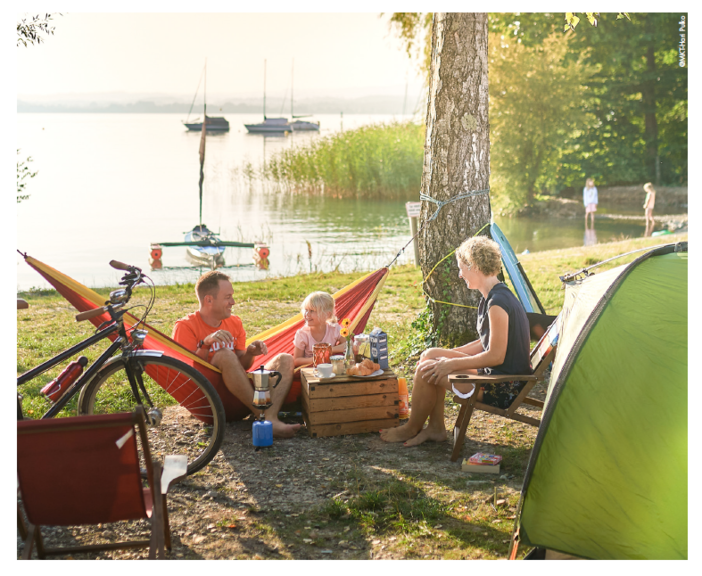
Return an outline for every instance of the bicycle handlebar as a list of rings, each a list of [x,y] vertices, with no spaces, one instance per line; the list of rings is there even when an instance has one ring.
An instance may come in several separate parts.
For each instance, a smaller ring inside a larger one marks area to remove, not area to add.
[[[75,317],[77,322],[83,321],[105,313],[106,309],[105,307],[102,307],[80,313]]]
[[[116,269],[129,271],[132,267],[126,264],[119,261],[113,260],[112,259],[109,263],[110,266]]]

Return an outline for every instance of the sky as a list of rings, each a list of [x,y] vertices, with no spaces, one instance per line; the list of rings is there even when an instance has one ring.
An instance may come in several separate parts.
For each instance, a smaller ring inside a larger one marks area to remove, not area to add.
[[[54,19],[55,33],[39,45],[17,48],[17,95],[38,100],[53,100],[57,96],[89,94],[156,94],[189,97],[194,95],[206,59],[208,95],[260,96],[263,91],[265,58],[267,95],[282,97],[289,88],[294,58],[294,97],[317,96],[351,97],[388,94],[403,95],[407,82],[411,94],[419,93],[422,84],[415,61],[409,60],[399,39],[390,31],[387,14],[381,18],[379,12],[343,14],[227,13],[178,14],[174,13],[119,13],[105,14],[66,12]]]

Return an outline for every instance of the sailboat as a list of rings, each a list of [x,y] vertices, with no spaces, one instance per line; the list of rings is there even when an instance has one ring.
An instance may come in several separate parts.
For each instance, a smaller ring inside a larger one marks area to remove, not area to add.
[[[291,75],[291,117],[294,121],[290,123],[290,125],[293,131],[320,131],[320,121],[315,122],[298,120],[294,118],[303,118],[311,116],[309,115],[301,115],[295,116],[293,112],[293,86],[294,64],[294,58],[293,61]]]
[[[202,243],[206,245],[187,245],[186,250],[186,256],[193,264],[208,266],[213,269],[225,265],[224,256],[225,247],[218,245],[221,241],[217,234],[209,230],[202,220],[202,208],[206,135],[209,125],[208,118],[206,114],[206,63],[204,73],[203,122],[201,127],[202,131],[199,150],[200,164],[199,189],[199,224],[185,234],[184,240],[188,243]]]
[[[253,248],[260,261],[264,260],[267,267],[269,250],[264,243],[249,243],[225,241],[221,240],[218,234],[210,230],[202,220],[202,209],[206,136],[207,132],[210,131],[210,119],[206,113],[206,62],[203,75],[205,81],[204,86],[203,121],[200,129],[202,130],[199,149],[200,170],[199,181],[199,223],[191,230],[184,233],[184,242],[160,242],[151,244],[151,264],[153,269],[162,269],[162,251],[163,247],[186,246],[186,258],[195,266],[206,266],[213,269],[225,266],[224,253],[226,247]]]
[[[187,118],[183,123],[189,131],[201,131],[206,123],[206,130],[210,132],[228,132],[230,128],[229,123],[224,117],[208,117],[204,114],[205,122],[188,122],[189,117],[195,102],[199,88],[199,83]]]
[[[264,60],[264,80],[263,103],[263,114],[264,120],[262,123],[254,124],[244,124],[248,132],[254,134],[279,134],[293,131],[287,119],[282,117],[276,118],[266,118],[266,60]]]

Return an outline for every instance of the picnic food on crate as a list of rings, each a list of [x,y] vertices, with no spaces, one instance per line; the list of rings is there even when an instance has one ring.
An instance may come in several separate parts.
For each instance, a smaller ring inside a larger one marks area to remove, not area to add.
[[[380,369],[379,364],[373,362],[369,359],[365,359],[361,362],[356,364],[348,369],[347,370],[347,375],[354,376],[367,376]]]

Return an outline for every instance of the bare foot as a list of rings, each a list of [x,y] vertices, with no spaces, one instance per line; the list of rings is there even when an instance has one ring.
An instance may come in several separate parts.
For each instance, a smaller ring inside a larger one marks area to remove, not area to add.
[[[301,428],[301,424],[286,424],[280,421],[272,421],[273,431],[273,438],[289,438],[294,436],[297,431]]]
[[[398,427],[388,429],[380,430],[380,435],[381,439],[387,442],[404,442],[411,438],[413,438],[417,433],[416,429],[410,427],[408,423]]]
[[[447,437],[447,433],[445,429],[439,431],[428,427],[422,430],[415,436],[407,440],[404,444],[406,446],[415,446],[421,444],[426,441],[442,442],[446,440]]]

